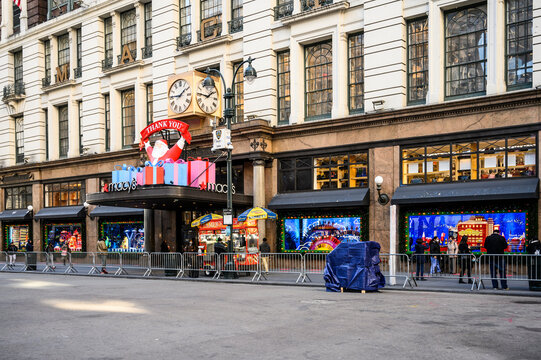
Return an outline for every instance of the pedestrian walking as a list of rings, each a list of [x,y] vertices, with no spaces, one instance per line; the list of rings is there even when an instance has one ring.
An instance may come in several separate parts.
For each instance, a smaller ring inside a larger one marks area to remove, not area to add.
[[[61,248],[61,253],[63,264],[65,267],[66,265],[66,261],[68,258],[68,253],[71,253],[71,250],[68,245],[67,242],[64,242]]]
[[[46,254],[46,263],[52,270],[56,269],[55,265],[54,264],[54,246],[52,241],[49,241],[45,250]]]
[[[424,268],[426,260],[426,256],[424,255],[425,251],[429,249],[429,246],[422,240],[424,239],[417,239],[415,243],[415,249],[416,271],[416,280],[422,280],[422,281],[426,280],[424,277]]]
[[[458,246],[458,252],[460,255],[460,262],[461,268],[459,278],[459,283],[466,283],[462,279],[463,275],[467,275],[469,285],[473,282],[471,278],[471,253],[469,245],[467,241],[469,236],[465,235],[461,239],[460,243]]]
[[[265,273],[267,276],[269,273],[269,255],[268,255],[271,251],[269,244],[267,243],[267,239],[265,236],[263,239],[263,243],[260,245],[259,249],[261,254],[261,258]]]
[[[441,251],[439,241],[439,240],[436,236],[430,241],[429,246],[429,251],[431,258],[431,263],[430,274],[433,275],[437,272],[439,273],[441,272],[440,263],[440,257]]]
[[[107,246],[104,238],[100,238],[97,244],[97,250],[99,254],[98,254],[101,259],[102,266],[101,270],[101,274],[108,274],[107,270],[106,269],[106,263],[108,251],[108,247]]]
[[[506,265],[505,256],[503,256],[505,250],[508,246],[506,239],[499,233],[499,229],[495,228],[492,235],[487,236],[484,243],[484,247],[487,251],[487,254],[489,258],[489,264],[492,283],[494,289],[501,289],[508,290],[506,276]],[[501,288],[498,287],[498,279],[500,280]],[[499,274],[499,279],[497,276],[497,271]]]
[[[448,258],[449,266],[449,272],[451,275],[457,273],[457,261],[458,245],[456,241],[456,240],[455,236],[451,237],[449,242],[447,252],[449,259]]]
[[[7,249],[8,253],[9,263],[9,268],[13,269],[13,268],[15,265],[16,259],[16,255],[18,251],[18,247],[12,242],[11,242]]]

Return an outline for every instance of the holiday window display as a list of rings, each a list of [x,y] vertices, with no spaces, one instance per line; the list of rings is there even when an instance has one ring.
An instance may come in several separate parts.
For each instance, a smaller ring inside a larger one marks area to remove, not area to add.
[[[22,225],[4,225],[4,234],[6,241],[7,245],[6,247],[13,243],[18,249],[18,251],[25,251],[28,240],[29,239],[30,229],[29,225],[25,225],[21,224]]]
[[[125,221],[109,222],[105,221],[100,223],[100,236],[105,239],[106,244],[110,252],[144,252],[144,221]]]
[[[52,242],[55,251],[61,251],[62,246],[67,243],[71,252],[79,252],[83,251],[82,224],[78,223],[67,223],[65,224],[45,224],[44,235],[45,233],[44,249]]]

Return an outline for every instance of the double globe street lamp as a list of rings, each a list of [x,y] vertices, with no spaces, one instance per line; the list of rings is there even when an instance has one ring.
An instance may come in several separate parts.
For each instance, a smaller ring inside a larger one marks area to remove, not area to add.
[[[213,74],[219,75],[222,81],[224,92],[224,97],[225,105],[223,115],[226,121],[227,130],[231,130],[232,119],[236,116],[236,110],[234,102],[235,93],[234,88],[235,81],[238,71],[242,68],[244,64],[248,63],[247,67],[244,71],[244,80],[251,85],[257,76],[257,72],[252,66],[252,61],[256,59],[249,58],[241,63],[234,69],[231,87],[226,87],[226,83],[222,74],[219,70],[207,68],[205,72],[207,76],[202,83],[205,88],[210,94],[215,88],[215,83],[210,74]],[[227,151],[227,212],[232,215],[233,214],[232,193],[232,146],[228,146]],[[231,219],[227,224],[227,233],[229,236],[228,249],[228,253],[233,253],[234,251],[233,245],[232,216],[227,220]],[[226,265],[226,269],[233,270],[232,263],[230,261]],[[224,222],[226,219],[225,212],[224,214]]]

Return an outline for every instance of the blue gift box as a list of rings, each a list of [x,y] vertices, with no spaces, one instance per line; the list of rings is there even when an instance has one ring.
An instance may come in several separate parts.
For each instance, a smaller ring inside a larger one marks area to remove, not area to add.
[[[178,160],[175,162],[170,161],[172,160],[167,160],[163,166],[165,171],[164,176],[164,182],[166,185],[170,185],[187,186],[188,177],[187,175],[188,171],[187,166],[188,166],[186,162],[182,160]]]
[[[123,166],[117,165],[115,165],[115,170],[112,171],[112,183],[127,182],[131,182],[134,178],[135,180],[136,176],[137,170],[132,166],[128,166],[125,164],[121,165]]]

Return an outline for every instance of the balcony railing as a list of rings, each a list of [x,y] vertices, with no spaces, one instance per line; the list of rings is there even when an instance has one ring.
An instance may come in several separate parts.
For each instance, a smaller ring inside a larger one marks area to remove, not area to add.
[[[136,50],[134,49],[129,51],[133,60],[136,60]],[[122,55],[118,55],[117,57],[119,65],[129,63],[125,59],[123,63],[121,63]]]
[[[214,33],[216,29],[216,36],[220,36],[222,32],[222,24],[220,21],[219,23],[212,25],[207,26],[204,31],[205,37],[211,37],[215,34]],[[199,30],[198,32],[197,30],[198,41],[202,41],[201,36],[201,30]]]
[[[74,77],[77,78],[81,78],[82,76],[82,67],[78,67],[74,69]]]
[[[281,18],[292,15],[294,7],[294,2],[292,1],[288,1],[290,2],[284,3],[279,5],[274,8],[274,12],[275,20],[281,19]]]
[[[176,38],[177,44],[177,51],[181,49],[181,48],[185,46],[190,45],[192,39],[192,35],[190,34],[184,34]]]
[[[333,0],[301,0],[301,7],[302,11],[306,11],[314,9],[318,7],[323,6],[329,5],[333,3]]]
[[[24,82],[15,82],[15,83],[4,86],[3,91],[3,99],[8,99],[6,98],[21,96],[25,95],[25,86]]]
[[[145,59],[149,58],[153,56],[152,47],[153,46],[147,46],[142,48],[141,47],[142,53],[142,58]]]
[[[232,20],[228,22],[229,28],[229,32],[230,34],[238,32],[243,31],[243,17],[237,17],[239,18],[232,19]]]
[[[106,70],[112,68],[113,64],[113,58],[107,58],[103,60],[102,61],[102,70]]]

